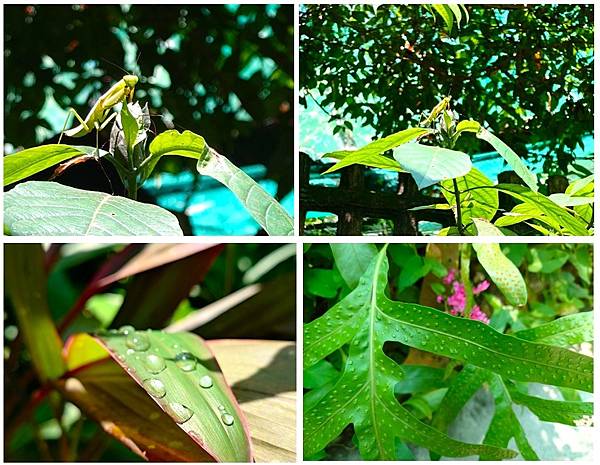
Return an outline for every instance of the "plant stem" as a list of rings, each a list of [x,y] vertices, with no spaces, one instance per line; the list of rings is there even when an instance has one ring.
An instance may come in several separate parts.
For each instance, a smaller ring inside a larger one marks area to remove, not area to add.
[[[453,179],[454,193],[456,200],[456,220],[460,236],[464,235],[464,231],[462,221],[462,215],[461,204],[460,193],[456,179]]]
[[[137,183],[135,173],[133,173],[128,176],[127,181],[127,193],[129,198],[133,200],[137,200]]]

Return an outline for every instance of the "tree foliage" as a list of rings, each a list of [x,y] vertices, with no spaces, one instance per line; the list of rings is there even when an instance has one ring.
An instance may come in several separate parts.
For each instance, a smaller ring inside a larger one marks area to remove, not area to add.
[[[416,5],[381,5],[375,9],[370,5],[307,5],[300,10],[300,85],[305,100],[309,94],[319,99],[322,106],[336,109],[332,119],[342,126],[347,118],[375,127],[378,137],[418,124],[421,112],[428,110],[444,95],[453,96],[453,107],[461,116],[481,122],[519,153],[527,153],[526,144],[537,144],[557,156],[558,164],[549,155],[527,154],[531,158],[545,156],[545,172],[567,172],[574,151],[583,135],[593,133],[593,7],[589,5],[467,5],[469,19],[449,32],[439,17]],[[458,149],[469,152],[486,150],[479,140],[465,140]]]

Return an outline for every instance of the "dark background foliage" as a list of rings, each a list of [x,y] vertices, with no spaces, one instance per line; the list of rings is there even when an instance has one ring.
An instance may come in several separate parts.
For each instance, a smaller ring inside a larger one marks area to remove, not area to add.
[[[268,167],[267,176],[279,182],[279,195],[287,193],[292,187],[293,113],[293,8],[288,5],[44,5],[37,6],[12,5],[4,7],[5,49],[4,57],[5,103],[5,142],[15,147],[30,147],[38,143],[56,141],[57,136],[44,142],[35,136],[50,125],[39,114],[46,103],[45,93],[49,89],[57,103],[64,109],[74,106],[83,116],[98,96],[124,74],[108,61],[126,68],[125,53],[128,41],[136,45],[139,69],[127,69],[141,76],[136,98],[149,102],[152,114],[171,114],[176,129],[189,129],[203,136],[212,147],[226,154],[237,166],[260,162]],[[170,76],[170,86],[151,78],[157,65],[163,66]],[[76,104],[73,99],[88,84],[95,86],[85,105]],[[68,88],[56,77],[65,72],[75,73],[75,88]],[[185,162],[169,160],[162,167],[172,171],[180,168]],[[88,139],[78,139],[78,144],[95,145],[95,135]],[[159,118],[154,118],[157,132],[167,129]],[[240,120],[240,110],[245,111],[252,120]],[[43,56],[51,57],[53,64],[45,64]],[[91,70],[83,66],[90,61],[96,65]],[[240,105],[239,111],[232,101],[238,97]]]
[[[371,5],[306,5],[300,9],[300,92],[317,90],[324,98],[320,103],[325,106],[332,105],[339,118],[337,124],[344,124],[344,118],[356,119],[375,128],[378,136],[386,135],[418,123],[420,114],[431,109],[443,96],[452,95],[455,110],[465,119],[473,119],[484,124],[523,156],[535,157],[525,149],[525,144],[539,143],[555,153],[558,166],[549,157],[545,159],[544,172],[565,174],[574,149],[583,136],[593,132],[593,5],[537,5],[467,5],[471,20],[448,33],[441,18],[435,18],[419,5],[379,6],[376,11]],[[489,150],[474,138],[461,138],[462,148],[472,152]]]

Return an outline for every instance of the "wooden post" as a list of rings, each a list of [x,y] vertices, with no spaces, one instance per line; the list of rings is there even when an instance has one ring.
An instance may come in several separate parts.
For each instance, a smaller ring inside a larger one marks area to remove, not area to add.
[[[338,212],[337,233],[338,236],[357,236],[362,235],[363,213],[360,209],[346,209],[341,204]],[[341,170],[341,178],[339,188],[351,190],[358,193],[364,190],[364,166],[360,165],[352,165]]]
[[[418,235],[418,224],[414,215],[408,210],[404,209],[397,212],[397,216],[394,220],[394,235],[401,236],[414,236]],[[397,194],[407,200],[420,197],[419,190],[411,174],[407,173],[398,173],[398,189]]]

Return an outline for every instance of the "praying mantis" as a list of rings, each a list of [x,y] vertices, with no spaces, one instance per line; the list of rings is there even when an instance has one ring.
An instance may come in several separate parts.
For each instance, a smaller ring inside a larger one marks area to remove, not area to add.
[[[107,126],[110,121],[118,114],[114,113],[107,118],[110,111],[114,106],[126,99],[131,103],[134,93],[135,87],[138,81],[138,77],[134,75],[125,75],[97,100],[93,107],[84,119],[73,108],[69,108],[67,117],[59,138],[58,143],[60,144],[63,135],[76,138],[81,137],[96,129],[96,148],[98,151],[98,133]],[[69,119],[70,114],[73,114],[80,124],[68,130],[65,130]]]

